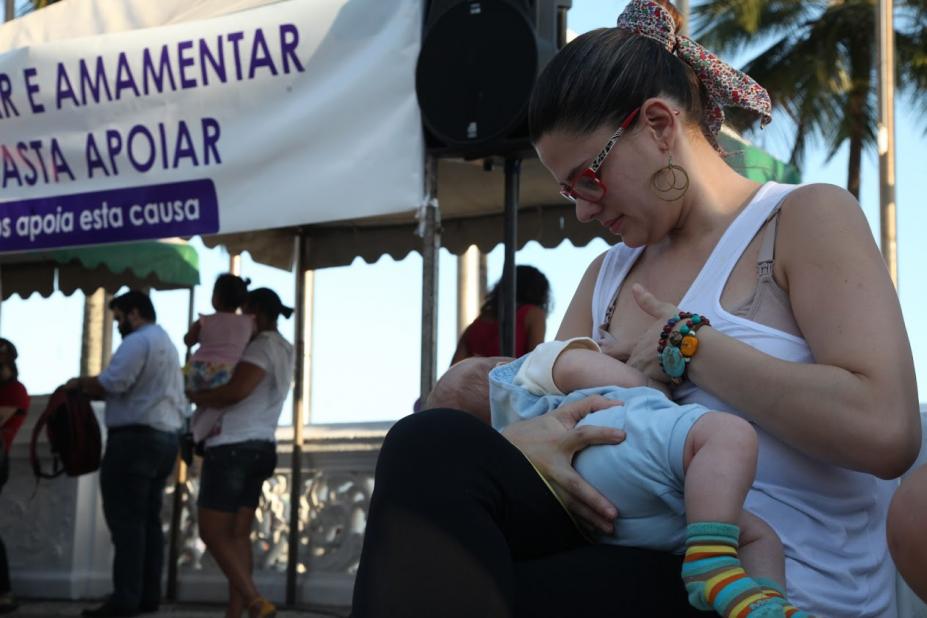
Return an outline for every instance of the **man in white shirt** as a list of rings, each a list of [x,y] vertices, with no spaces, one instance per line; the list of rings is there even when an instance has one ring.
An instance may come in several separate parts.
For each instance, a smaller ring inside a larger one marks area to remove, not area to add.
[[[108,437],[100,472],[100,480],[104,512],[115,550],[113,565],[113,595],[99,608],[83,610],[82,615],[93,617],[120,617],[158,611],[164,548],[160,514],[165,485],[177,458],[178,436],[185,408],[182,377],[178,352],[165,331],[156,322],[155,310],[148,296],[137,290],[112,299],[110,307],[123,340],[107,367],[98,376],[74,378],[66,385],[106,401],[105,420]]]

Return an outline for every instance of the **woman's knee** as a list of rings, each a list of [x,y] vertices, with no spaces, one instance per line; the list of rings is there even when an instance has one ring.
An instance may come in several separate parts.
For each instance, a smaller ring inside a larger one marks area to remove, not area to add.
[[[431,409],[407,416],[396,422],[386,435],[381,450],[381,455],[395,451],[402,453],[414,453],[419,456],[424,456],[430,453],[447,453],[482,432],[493,430],[470,414],[459,410],[449,409]]]
[[[497,432],[468,413],[451,409],[434,409],[413,414],[402,419],[393,426],[385,438],[379,454],[376,471],[376,483],[381,487],[390,487],[392,491],[413,492],[432,487],[436,483],[446,485],[462,478],[473,476],[480,467],[479,462],[489,450],[495,452],[492,440],[506,441]]]

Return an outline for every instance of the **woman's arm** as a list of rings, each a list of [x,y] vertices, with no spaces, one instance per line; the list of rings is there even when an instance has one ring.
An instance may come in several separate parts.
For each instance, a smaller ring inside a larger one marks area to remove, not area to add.
[[[699,352],[689,366],[689,379],[749,416],[770,433],[802,451],[830,463],[888,478],[898,477],[911,465],[918,453],[921,435],[914,367],[897,295],[861,210],[855,200],[843,190],[824,184],[798,188],[783,206],[777,248],[777,276],[787,288],[795,318],[813,354],[815,364],[787,362],[768,355],[710,328],[699,331]],[[646,341],[642,349],[652,351],[652,342]]]
[[[593,333],[592,314],[592,299],[598,274],[605,257],[606,253],[602,253],[588,266],[567,309],[556,336],[556,340],[564,340],[576,337],[588,337]]]
[[[183,341],[188,348],[191,347],[199,342],[200,331],[201,327],[199,319],[191,324],[188,332],[184,336]]]
[[[231,406],[247,398],[259,384],[266,374],[265,370],[253,364],[243,361],[237,364],[229,382],[217,388],[187,393],[188,400],[199,406],[219,408]]]
[[[547,316],[543,309],[532,305],[525,314],[524,323],[528,339],[526,352],[532,351],[539,345],[545,341],[546,333],[546,322]]]

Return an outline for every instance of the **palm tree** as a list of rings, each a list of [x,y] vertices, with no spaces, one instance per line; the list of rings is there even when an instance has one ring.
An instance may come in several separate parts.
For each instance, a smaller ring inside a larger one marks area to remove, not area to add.
[[[811,138],[821,140],[828,148],[828,161],[846,141],[849,145],[847,189],[859,198],[862,151],[876,143],[878,105],[877,96],[875,13],[876,0],[710,0],[693,8],[696,37],[707,47],[725,53],[736,53],[760,47],[761,51],[742,68],[769,90],[775,106],[786,112],[795,122],[795,134],[789,163],[800,166]],[[900,93],[907,96],[922,113],[927,111],[927,0],[903,0],[895,3],[896,81]],[[754,119],[733,112],[730,122],[740,129],[748,129]]]

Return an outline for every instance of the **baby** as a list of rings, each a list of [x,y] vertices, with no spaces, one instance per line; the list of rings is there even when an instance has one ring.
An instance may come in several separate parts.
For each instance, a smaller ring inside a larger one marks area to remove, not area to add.
[[[228,382],[246,346],[254,335],[255,327],[253,317],[237,313],[246,298],[249,281],[232,274],[226,273],[218,276],[213,289],[212,304],[216,312],[208,315],[200,314],[199,319],[191,325],[183,340],[188,347],[199,345],[185,369],[186,391],[197,391],[215,388]],[[218,434],[221,430],[221,411],[209,408],[198,408],[192,419],[193,442],[200,445],[207,437]]]
[[[620,509],[612,535],[598,539],[603,542],[686,554],[682,574],[692,606],[728,617],[808,617],[784,599],[784,555],[774,530],[742,507],[754,477],[757,453],[756,433],[748,422],[731,414],[710,411],[698,404],[677,405],[637,370],[603,353],[592,339],[578,338],[545,343],[517,360],[500,357],[467,359],[455,365],[441,379],[427,399],[427,407],[451,407],[465,410],[501,428],[514,421],[539,416],[566,403],[596,394],[624,403],[590,414],[579,423],[623,429],[628,437],[622,444],[591,446],[578,453],[573,464],[581,476]]]

